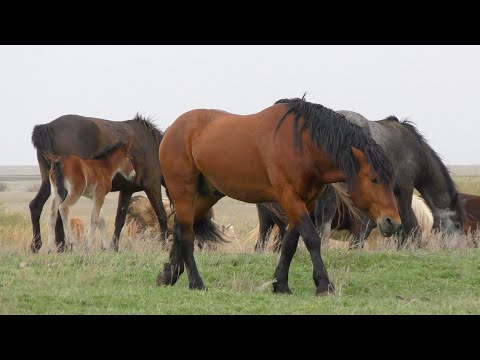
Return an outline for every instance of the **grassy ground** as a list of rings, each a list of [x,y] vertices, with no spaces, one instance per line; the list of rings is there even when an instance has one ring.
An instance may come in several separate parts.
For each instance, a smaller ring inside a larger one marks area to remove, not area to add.
[[[174,287],[157,287],[154,280],[167,256],[162,252],[126,252],[115,254],[109,252],[81,253],[58,255],[0,254],[0,313],[5,314],[476,314],[480,313],[480,251],[461,251],[372,253],[331,249],[324,256],[328,271],[337,289],[336,296],[321,298],[314,297],[314,286],[311,276],[311,262],[306,251],[302,248],[293,260],[290,276],[290,285],[294,296],[271,294],[271,279],[278,257],[273,254],[230,254],[215,252],[197,254],[197,261],[208,291],[204,292],[188,290],[186,273]]]

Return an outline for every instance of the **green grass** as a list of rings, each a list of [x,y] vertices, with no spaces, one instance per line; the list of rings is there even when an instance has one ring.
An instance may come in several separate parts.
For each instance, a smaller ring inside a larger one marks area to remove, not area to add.
[[[154,280],[166,259],[166,253],[140,252],[108,252],[38,255],[16,252],[0,254],[0,313],[5,314],[480,314],[480,251],[474,250],[425,252],[417,251],[368,253],[359,251],[332,250],[323,255],[331,278],[337,288],[337,296],[317,298],[311,274],[311,262],[308,253],[303,248],[295,255],[290,272],[290,287],[294,294],[290,296],[272,294],[270,281],[278,258],[273,254],[253,254],[197,253],[197,262],[204,281],[209,290],[205,292],[188,290],[186,272],[174,287],[157,287]]]

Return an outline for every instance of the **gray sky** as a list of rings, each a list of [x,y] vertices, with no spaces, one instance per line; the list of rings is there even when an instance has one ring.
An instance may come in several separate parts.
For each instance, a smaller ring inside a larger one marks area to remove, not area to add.
[[[36,124],[49,122],[64,114],[77,114],[115,120],[131,119],[137,111],[145,115],[153,115],[160,128],[164,129],[183,113],[194,108],[215,108],[241,114],[255,113],[271,105],[280,98],[301,97],[307,90],[307,100],[338,110],[350,110],[358,112],[371,120],[377,120],[393,114],[400,118],[409,117],[448,164],[480,164],[480,106],[480,46],[0,46],[0,165],[36,165],[35,151],[30,141],[32,128]]]

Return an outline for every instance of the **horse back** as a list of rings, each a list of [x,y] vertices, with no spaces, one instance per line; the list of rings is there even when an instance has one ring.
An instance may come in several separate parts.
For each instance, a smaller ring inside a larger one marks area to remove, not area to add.
[[[104,147],[115,142],[116,134],[112,131],[108,131],[111,121],[92,118],[75,115],[64,115],[47,124],[39,125],[35,127],[32,135],[32,140],[36,148],[41,151],[45,151],[58,156],[71,155],[75,155],[84,158],[90,158]]]

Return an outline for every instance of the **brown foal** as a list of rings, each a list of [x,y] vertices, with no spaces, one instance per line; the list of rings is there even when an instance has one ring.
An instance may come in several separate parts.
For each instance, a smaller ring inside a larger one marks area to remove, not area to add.
[[[137,176],[132,165],[130,153],[131,139],[126,142],[119,142],[105,149],[92,159],[85,159],[72,155],[60,157],[45,154],[49,161],[53,160],[49,174],[51,186],[52,201],[49,216],[48,252],[57,251],[55,241],[55,227],[59,210],[63,224],[65,236],[65,244],[68,250],[73,250],[73,235],[68,217],[70,209],[82,196],[90,198],[93,202],[90,224],[87,237],[87,249],[92,248],[96,228],[99,228],[102,249],[107,249],[108,245],[105,235],[105,221],[101,210],[107,193],[111,190],[113,179],[118,172],[130,182]]]

